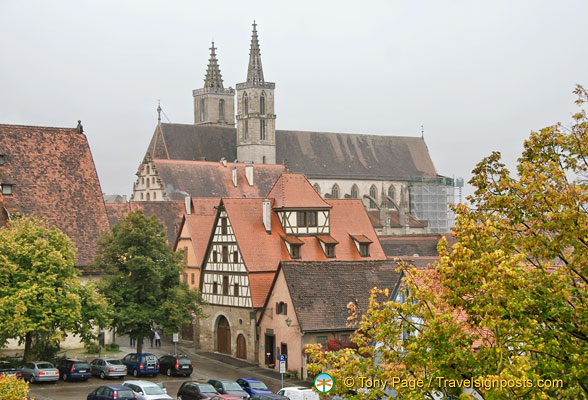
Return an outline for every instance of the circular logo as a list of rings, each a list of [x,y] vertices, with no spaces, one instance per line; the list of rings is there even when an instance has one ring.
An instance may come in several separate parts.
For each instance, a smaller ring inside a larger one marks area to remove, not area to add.
[[[324,373],[321,373],[315,378],[314,382],[314,386],[318,392],[323,393],[327,393],[332,390],[334,386],[334,382],[332,377],[328,374]]]

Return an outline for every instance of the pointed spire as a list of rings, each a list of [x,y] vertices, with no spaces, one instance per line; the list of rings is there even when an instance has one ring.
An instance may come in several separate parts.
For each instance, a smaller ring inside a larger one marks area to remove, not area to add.
[[[214,41],[212,41],[212,47],[210,48],[211,52],[208,66],[205,78],[205,83],[204,87],[207,88],[219,89],[223,89],[223,82],[222,77],[216,56],[215,50]]]
[[[158,125],[161,125],[161,113],[162,109],[160,105],[160,100],[158,100],[158,105],[157,109],[158,117]]]
[[[257,25],[254,20],[250,49],[250,56],[248,68],[247,83],[260,84],[264,83],[263,71],[262,67],[258,37],[256,27]]]

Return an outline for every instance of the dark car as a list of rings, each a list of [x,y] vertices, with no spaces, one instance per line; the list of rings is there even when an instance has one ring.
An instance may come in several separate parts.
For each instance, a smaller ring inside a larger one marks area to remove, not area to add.
[[[18,378],[22,378],[22,372],[20,371],[9,362],[7,361],[0,361],[0,376],[3,375],[13,375],[17,377]]]
[[[253,378],[240,378],[236,381],[249,395],[260,394],[269,394],[273,393],[263,382],[257,379]]]
[[[107,386],[102,386],[98,388],[92,392],[87,396],[87,400],[128,400],[130,399],[135,400],[135,396],[133,392],[130,388],[120,385],[109,385]]]
[[[217,391],[222,394],[229,394],[237,396],[243,399],[249,399],[249,394],[241,388],[241,386],[234,381],[226,379],[211,379],[207,382],[214,386]]]
[[[79,360],[71,359],[65,359],[58,362],[57,367],[59,370],[61,377],[63,381],[74,380],[81,380],[85,381],[89,379],[92,375],[92,370],[90,365],[88,362]]]
[[[177,400],[200,400],[209,399],[214,396],[219,394],[211,384],[203,382],[184,382],[178,391],[177,396]]]
[[[287,397],[276,394],[272,394],[268,393],[266,394],[258,394],[251,396],[249,400],[291,400]]]
[[[127,366],[128,373],[136,377],[143,375],[147,375],[156,376],[159,371],[159,366],[157,358],[155,355],[148,353],[129,353],[120,361]]]
[[[193,365],[190,359],[185,356],[181,355],[167,355],[159,358],[159,369],[160,373],[165,373],[169,376],[176,375],[186,376],[186,377],[191,375],[193,371]]]

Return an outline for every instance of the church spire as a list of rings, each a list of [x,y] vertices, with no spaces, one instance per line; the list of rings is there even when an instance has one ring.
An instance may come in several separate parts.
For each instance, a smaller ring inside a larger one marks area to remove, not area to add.
[[[263,84],[264,82],[263,72],[260,53],[260,49],[256,27],[257,25],[254,20],[250,49],[250,57],[249,61],[247,79],[247,83],[258,84]]]
[[[223,82],[222,77],[216,56],[214,42],[213,40],[212,44],[210,57],[208,66],[205,78],[205,83],[204,87],[207,88],[219,89],[223,89]]]

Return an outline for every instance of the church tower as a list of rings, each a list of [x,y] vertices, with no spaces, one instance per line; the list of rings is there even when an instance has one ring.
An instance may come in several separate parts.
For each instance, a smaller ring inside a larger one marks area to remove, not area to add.
[[[276,164],[275,145],[275,132],[274,93],[275,83],[265,82],[263,74],[258,37],[255,23],[254,21],[250,48],[247,81],[236,85],[237,91],[237,157],[240,162],[249,162],[269,164]]]
[[[194,103],[194,120],[196,125],[206,124],[211,125],[234,126],[234,98],[235,90],[230,87],[228,89],[224,89],[222,77],[216,56],[214,42],[212,42],[211,53],[205,79],[204,87],[193,91]]]

